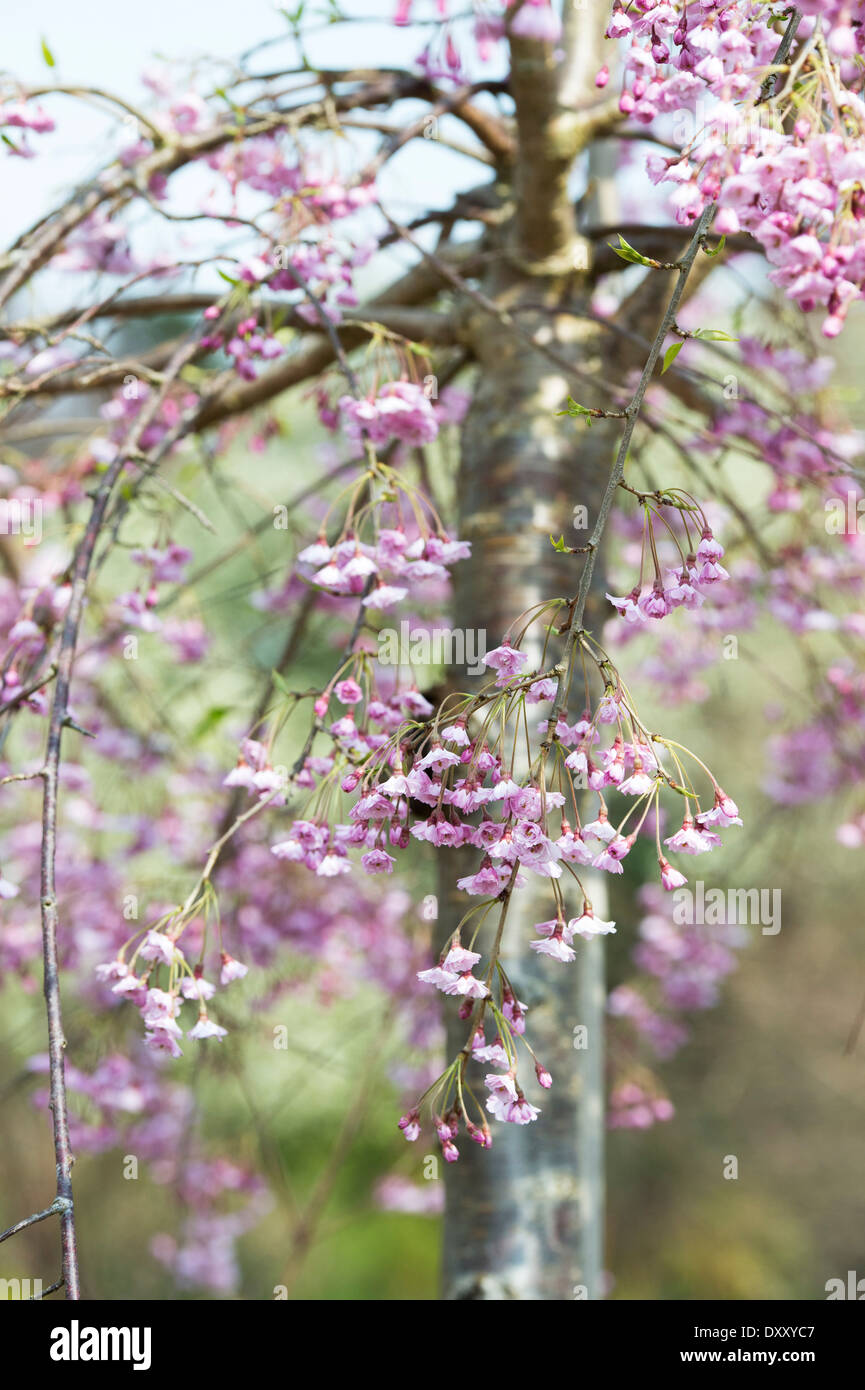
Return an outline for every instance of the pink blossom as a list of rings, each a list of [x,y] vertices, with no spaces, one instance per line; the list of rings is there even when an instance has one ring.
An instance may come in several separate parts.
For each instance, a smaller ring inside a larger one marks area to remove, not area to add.
[[[420,1126],[418,1120],[418,1113],[415,1109],[404,1114],[398,1122],[398,1126],[403,1132],[404,1136],[409,1142],[413,1142],[417,1140],[420,1134]]]
[[[599,724],[607,724],[616,723],[621,716],[616,692],[610,689],[606,692],[599,702],[596,711],[596,718]]]
[[[687,878],[678,870],[672,866],[666,858],[660,857],[659,862],[662,883],[665,890],[671,891],[687,883]]]
[[[529,943],[530,947],[538,953],[548,955],[554,959],[567,963],[575,960],[575,952],[563,939],[564,923],[553,924],[555,929],[547,936]],[[540,924],[535,930],[541,930],[546,924]]]
[[[528,655],[511,647],[507,642],[485,654],[482,659],[485,664],[499,672],[497,685],[505,685],[508,681],[521,672],[528,662]]]
[[[528,1124],[535,1120],[541,1112],[539,1108],[531,1104],[521,1095],[506,1108],[505,1118],[509,1123]]]
[[[590,907],[586,906],[580,917],[571,919],[567,925],[567,929],[571,936],[577,934],[588,940],[595,936],[615,933],[615,922],[602,920],[594,915]]]
[[[561,36],[562,29],[561,21],[547,0],[525,0],[511,22],[510,29],[511,33],[519,38],[536,40],[548,43],[556,43]]]
[[[221,955],[221,962],[220,981],[223,986],[242,978],[248,973],[248,967],[224,951]]]
[[[361,863],[365,871],[370,874],[385,873],[389,874],[393,872],[393,867],[396,862],[394,858],[381,849],[373,849],[362,856]]]
[[[161,963],[171,965],[179,953],[174,941],[164,934],[157,931],[151,930],[146,935],[143,943],[139,949],[139,954],[143,959]]]
[[[227,1030],[221,1027],[208,1018],[206,1014],[202,1014],[196,1024],[188,1031],[187,1037],[200,1040],[211,1038],[221,1039],[227,1035]]]
[[[638,606],[639,590],[635,589],[629,594],[622,597],[615,597],[607,592],[606,597],[627,623],[638,623],[641,618],[641,611]]]
[[[698,854],[706,852],[712,848],[711,843],[706,835],[695,828],[694,819],[686,815],[680,830],[663,841],[670,849],[689,854]]]

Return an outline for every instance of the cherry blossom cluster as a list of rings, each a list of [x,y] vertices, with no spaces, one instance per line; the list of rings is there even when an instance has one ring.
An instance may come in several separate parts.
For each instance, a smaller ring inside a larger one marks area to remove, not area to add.
[[[264,254],[250,257],[239,266],[239,282],[276,292],[299,293],[292,306],[297,318],[313,327],[340,322],[346,309],[354,308],[359,302],[353,284],[355,272],[366,264],[375,249],[374,244],[335,239],[326,226],[317,237],[296,237],[289,244],[269,247]],[[307,192],[306,203],[315,203],[317,189]]]
[[[205,334],[200,341],[203,349],[217,350],[223,348],[232,361],[239,376],[245,380],[255,380],[257,375],[255,364],[256,359],[266,362],[281,356],[284,349],[278,338],[260,329],[255,315],[240,320],[227,343],[220,332]],[[205,319],[216,319],[222,312],[217,304],[205,310]]]
[[[359,400],[349,395],[342,396],[337,404],[347,437],[355,443],[361,443],[365,437],[373,444],[383,446],[395,439],[414,447],[432,442],[438,435],[438,423],[432,402],[422,386],[410,381],[394,381],[382,385],[374,395]]]
[[[4,130],[4,140],[8,154],[31,159],[36,152],[28,142],[26,133],[44,134],[55,130],[55,122],[45,111],[41,104],[23,100],[13,94],[4,93],[0,98],[0,129]],[[24,131],[23,138],[16,138],[5,131]]]
[[[829,666],[822,684],[815,690],[816,706],[807,721],[778,732],[769,742],[769,769],[764,784],[771,797],[782,804],[798,805],[861,785],[865,763],[865,676],[849,659]],[[849,847],[858,847],[860,818],[855,816],[838,827],[838,840]],[[845,730],[845,743],[839,747],[837,733],[839,727]]]
[[[315,712],[333,746],[329,756],[309,752],[295,785],[310,787],[309,810],[291,820],[287,836],[273,844],[272,853],[325,879],[351,873],[354,848],[367,875],[392,874],[398,853],[417,840],[440,849],[473,846],[482,856],[476,870],[459,878],[456,886],[475,900],[435,965],[418,973],[418,981],[460,1001],[460,1016],[471,1020],[471,1045],[404,1116],[400,1126],[409,1140],[420,1135],[420,1104],[428,1105],[447,1162],[456,1160],[458,1126],[486,1147],[493,1141],[487,1114],[502,1122],[528,1123],[539,1114],[519,1085],[516,1041],[525,1042],[525,1011],[495,959],[478,975],[482,957],[473,944],[486,917],[535,876],[550,882],[552,916],[538,923],[529,948],[562,964],[576,959],[575,941],[613,932],[616,924],[598,917],[584,891],[579,915],[567,914],[559,882],[567,873],[581,889],[580,867],[621,874],[624,860],[646,824],[653,824],[661,881],[668,891],[687,882],[666,856],[708,853],[721,843],[720,829],[741,824],[736,806],[704,766],[713,793],[704,810],[686,767],[687,750],[646,729],[608,656],[585,633],[580,648],[602,677],[603,692],[573,725],[559,713],[536,723],[541,745],[526,778],[515,779],[508,730],[525,706],[561,708],[558,676],[529,669],[529,656],[509,639],[482,658],[494,677],[475,696],[455,696],[437,711],[413,688],[380,699],[367,655],[354,652],[315,702]],[[463,1076],[467,1057],[488,1063],[486,1112],[471,1113]],[[662,786],[677,792],[686,802],[682,827],[660,842],[659,798]],[[248,756],[230,778],[255,783]],[[373,571],[366,564],[352,577],[360,594]],[[314,547],[300,556],[309,563],[334,560]],[[598,796],[593,815],[580,806],[581,791]],[[540,1084],[551,1085],[549,1073],[531,1053]],[[347,711],[325,725],[333,698]],[[494,1024],[490,1039],[483,1024],[488,1015]],[[347,814],[337,808],[350,797]]]
[[[443,1186],[432,1182],[418,1183],[399,1174],[391,1174],[379,1180],[374,1191],[375,1204],[382,1210],[417,1215],[437,1216],[441,1214],[444,1204],[444,1195]]]
[[[768,474],[761,501],[754,497],[749,513],[755,529],[773,549],[773,562],[742,549],[750,538],[729,509],[713,504],[712,523],[737,550],[732,579],[713,588],[713,602],[694,610],[687,625],[639,651],[640,624],[612,622],[605,626],[604,643],[619,652],[628,644],[632,678],[653,683],[668,701],[701,703],[712,691],[704,673],[724,658],[724,636],[734,632],[745,645],[766,613],[794,638],[799,653],[807,643],[843,643],[846,655],[806,665],[810,693],[808,719],[794,717],[787,729],[779,729],[777,711],[766,711],[772,735],[767,744],[766,790],[776,804],[797,805],[843,791],[860,777],[862,715],[856,668],[848,650],[865,632],[861,611],[865,588],[865,524],[859,525],[862,491],[856,466],[865,445],[862,432],[844,426],[830,390],[833,360],[786,344],[780,347],[745,336],[738,345],[744,362],[753,372],[746,392],[722,403],[708,427],[688,441],[688,449],[719,466],[728,452],[752,458]],[[640,520],[618,511],[611,520],[620,564],[637,564],[644,550]],[[859,844],[855,813],[838,828],[842,843]],[[783,537],[783,550],[774,550],[773,534]]]
[[[526,0],[520,5],[514,0],[504,0],[504,4],[493,1],[482,6],[476,6],[469,12],[477,58],[483,64],[489,63],[497,54],[507,34],[518,40],[556,44],[562,36],[562,20],[550,0]],[[465,83],[472,79],[471,68],[460,49],[460,40],[464,37],[450,20],[448,0],[436,0],[436,11],[439,19],[415,60],[415,66],[431,80]],[[418,0],[396,0],[392,21],[399,26],[411,25]],[[455,12],[453,19],[466,18]]]
[[[607,1005],[612,1027],[608,1047],[613,1078],[607,1122],[611,1128],[644,1128],[673,1117],[673,1104],[660,1090],[660,1082],[641,1053],[647,1049],[650,1058],[666,1061],[682,1047],[690,1035],[685,1020],[688,1015],[717,1005],[721,984],[737,966],[737,951],[746,944],[747,934],[740,925],[677,923],[659,886],[645,883],[638,892],[641,916],[631,958],[638,974],[611,990]]]
[[[716,1006],[721,984],[737,966],[736,952],[746,944],[746,932],[740,925],[677,923],[662,890],[653,884],[643,884],[638,893],[641,915],[631,959],[638,974],[618,985],[609,994],[608,1009],[613,1030],[609,1045],[612,1070],[616,1078],[611,1094],[611,1124],[615,1127],[646,1127],[656,1119],[668,1119],[673,1113],[670,1105],[666,1114],[632,1115],[631,1105],[640,1103],[639,1096],[631,1103],[622,1098],[625,1089],[637,1081],[646,1086],[649,1073],[638,1049],[645,1048],[651,1056],[662,1061],[671,1058],[690,1037],[685,1021],[689,1014]],[[650,1090],[657,1093],[658,1081],[653,1078]]]
[[[615,1087],[610,1096],[610,1110],[608,1116],[608,1126],[613,1129],[624,1128],[647,1129],[657,1122],[671,1119],[675,1113],[672,1102],[666,1097],[658,1094],[646,1081],[641,1085],[634,1081],[626,1081]]]
[[[380,525],[379,514],[372,516],[368,510],[357,528],[354,517],[345,523],[341,534],[332,545],[323,532],[315,542],[298,552],[298,572],[302,578],[328,594],[360,597],[362,607],[370,613],[390,610],[409,595],[430,584],[446,584],[449,580],[449,567],[471,554],[468,543],[450,538],[447,533],[418,528],[413,518],[409,524]],[[361,539],[367,529],[371,530],[370,541]]]
[[[131,560],[148,572],[148,579],[145,585],[119,593],[110,605],[109,614],[114,630],[114,640],[121,644],[132,628],[144,633],[160,635],[170,647],[176,660],[181,663],[195,663],[201,660],[210,646],[210,637],[199,617],[161,617],[157,611],[164,592],[159,585],[181,585],[185,582],[187,567],[192,558],[191,549],[169,541],[163,548],[155,545],[131,551]]]
[[[131,276],[144,270],[146,265],[133,251],[127,230],[121,222],[100,209],[84,220],[68,239],[64,247],[52,260],[53,268],[71,272],[93,271],[118,276]],[[150,263],[152,269],[167,269],[157,258]]]
[[[234,195],[244,186],[266,197],[270,205],[283,203],[287,209],[305,209],[306,224],[332,222],[346,218],[370,204],[376,196],[374,182],[368,178],[342,177],[332,168],[328,169],[312,154],[304,152],[299,159],[297,142],[279,133],[224,145],[207,158],[209,165],[226,179]]]
[[[467,393],[456,387],[445,387],[439,396],[434,376],[421,383],[404,376],[399,379],[377,383],[364,394],[342,394],[334,401],[326,387],[320,387],[316,394],[319,420],[331,432],[341,429],[347,439],[355,446],[369,445],[394,449],[394,459],[398,460],[404,447],[420,447],[436,440],[443,426],[461,423],[470,400]]]
[[[552,1087],[552,1076],[536,1057],[525,1035],[527,1006],[517,999],[499,963],[501,982],[498,1001],[493,998],[489,985],[472,976],[472,968],[480,959],[480,954],[452,945],[439,968],[418,973],[418,978],[464,998],[459,1016],[470,1020],[470,1040],[465,1052],[452,1062],[397,1123],[407,1141],[414,1142],[422,1135],[422,1110],[427,1107],[446,1162],[453,1163],[460,1157],[456,1141],[462,1124],[469,1139],[487,1149],[493,1141],[487,1113],[499,1122],[526,1125],[537,1119],[541,1109],[527,1100],[518,1078],[516,1044],[518,1039],[532,1056],[536,1078],[543,1090]],[[467,1059],[494,1068],[485,1075],[485,1107],[481,1107],[464,1075]],[[484,1025],[485,1010],[492,1015],[494,1038],[488,1043]],[[473,1105],[477,1119],[472,1119],[469,1102]],[[473,1001],[481,1001],[477,1010]]]
[[[850,303],[861,297],[865,280],[865,240],[860,232],[865,211],[865,163],[856,143],[865,130],[865,102],[862,97],[865,30],[853,5],[806,5],[788,59],[777,74],[772,66],[791,12],[788,6],[719,0],[694,5],[686,0],[644,0],[626,7],[616,2],[607,35],[628,41],[620,109],[636,121],[649,126],[659,118],[693,113],[695,127],[675,155],[650,154],[647,167],[654,182],[675,185],[670,201],[679,223],[692,224],[710,202],[719,204],[714,230],[726,234],[747,231],[757,240],[774,269],[770,277],[805,311],[824,309],[823,333],[832,338],[841,331]]]
[[[17,700],[31,683],[30,676],[39,670],[49,640],[63,616],[69,601],[70,591],[67,584],[40,584],[35,574],[30,581],[24,574],[20,587],[6,579],[0,597],[0,609],[8,643],[3,664],[0,685],[0,699],[4,703]],[[41,715],[46,714],[48,707],[45,688],[37,689],[24,698],[27,708]]]
[[[178,1017],[185,1002],[191,1003],[197,1016],[192,1026],[186,1028],[186,1036],[191,1040],[222,1039],[228,1031],[209,1017],[207,1007],[218,987],[205,978],[201,963],[191,965],[178,943],[181,933],[191,923],[179,913],[179,922],[172,913],[167,921],[160,920],[154,927],[146,929],[127,962],[126,953],[136,943],[126,942],[113,960],[96,966],[97,977],[115,993],[134,1004],[139,1010],[145,1030],[145,1043],[148,1048],[177,1057],[183,1055],[179,1044],[185,1034]],[[219,983],[224,987],[246,975],[247,967],[223,951],[220,958]],[[200,941],[200,931],[192,934]],[[203,956],[202,941],[199,948]]]
[[[680,607],[693,611],[705,602],[705,591],[730,578],[720,562],[725,550],[715,537],[702,509],[679,489],[669,489],[652,497],[643,497],[644,519],[639,578],[632,590],[622,597],[606,596],[627,623],[638,623],[650,619],[660,620]],[[679,559],[675,567],[667,569],[666,579],[662,573],[655,530],[655,519],[660,520],[676,545]],[[682,522],[684,547],[662,509],[679,513]],[[644,588],[644,569],[650,559],[652,570],[651,587]],[[699,541],[692,533],[689,514],[699,518]]]

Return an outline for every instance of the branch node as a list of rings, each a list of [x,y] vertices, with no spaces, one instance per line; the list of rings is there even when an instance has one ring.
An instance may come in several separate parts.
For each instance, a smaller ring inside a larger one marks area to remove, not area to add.
[[[97,736],[92,732],[87,730],[75,722],[71,716],[67,714],[62,721],[62,726],[73,730],[89,738],[94,738]]]

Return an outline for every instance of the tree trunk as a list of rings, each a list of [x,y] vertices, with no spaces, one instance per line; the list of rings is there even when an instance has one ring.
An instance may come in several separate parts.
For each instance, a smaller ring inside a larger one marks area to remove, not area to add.
[[[576,962],[567,966],[529,951],[533,923],[553,916],[549,884],[540,878],[513,895],[501,958],[520,999],[529,1006],[529,1030],[533,1047],[554,1078],[553,1089],[528,1098],[542,1107],[542,1117],[532,1129],[496,1124],[491,1151],[468,1144],[448,1180],[445,1246],[445,1297],[560,1299],[599,1296],[602,1254],[603,1056],[604,973],[602,940],[580,944]],[[553,552],[549,535],[568,531],[574,504],[586,505],[591,522],[608,470],[612,438],[606,426],[582,432],[553,416],[567,395],[569,383],[545,358],[504,338],[491,318],[476,327],[481,367],[473,404],[465,425],[460,480],[460,537],[472,541],[473,557],[463,564],[455,595],[453,624],[485,633],[486,649],[499,644],[505,630],[524,609],[549,597],[575,591],[576,562]],[[440,896],[443,942],[454,929],[466,902],[453,886],[463,867],[462,855],[443,855]],[[555,337],[563,351],[578,348],[581,364],[590,359],[596,346],[582,324],[579,344],[568,343],[575,320],[566,320]],[[606,913],[603,882],[588,887],[597,915]],[[453,1056],[464,1043],[465,1023],[454,1023],[448,1053]],[[576,1025],[588,1028],[588,1048],[577,1048]],[[533,664],[540,662],[540,641],[527,645]],[[550,320],[527,313],[530,330]],[[540,285],[520,286],[536,303]]]
[[[484,294],[517,322],[522,341],[486,313],[474,311],[467,330],[479,369],[471,407],[462,432],[459,536],[472,542],[472,558],[458,567],[452,624],[484,633],[486,650],[496,646],[519,614],[536,602],[575,594],[582,560],[554,552],[549,538],[564,533],[568,545],[587,540],[609,472],[617,422],[601,421],[590,430],[557,414],[570,394],[585,395],[585,385],[524,341],[537,333],[555,354],[596,378],[594,400],[604,400],[604,356],[612,342],[590,320],[556,312],[557,308],[587,309],[587,245],[579,235],[567,176],[585,140],[568,128],[571,112],[594,102],[602,17],[574,9],[563,40],[572,57],[558,64],[549,46],[512,40],[518,154],[509,177],[514,200],[500,227]],[[467,1143],[446,1179],[444,1298],[557,1300],[602,1297],[604,1149],[603,1029],[605,1002],[603,939],[578,943],[576,962],[564,965],[529,950],[533,924],[554,915],[549,883],[534,876],[511,900],[501,958],[518,996],[528,1007],[527,1033],[540,1060],[554,1077],[551,1091],[537,1086],[528,1054],[521,1049],[520,1080],[542,1116],[530,1127],[494,1123],[491,1150]],[[443,856],[440,890],[442,942],[452,933],[466,904],[453,885],[478,859],[461,851]],[[607,913],[603,874],[585,880],[597,916]],[[464,1046],[466,1026],[449,1011],[448,1056]],[[588,530],[573,530],[574,507],[580,504],[588,511]],[[538,665],[544,633],[535,627],[536,639],[523,645]],[[599,612],[594,595],[585,616],[591,629]],[[480,936],[476,949],[489,951],[492,926]],[[470,1062],[478,1095],[483,1092],[481,1068]],[[568,905],[577,916],[583,905],[572,898]],[[454,680],[469,685],[464,672],[454,672]],[[585,1028],[587,1047],[575,1029]]]

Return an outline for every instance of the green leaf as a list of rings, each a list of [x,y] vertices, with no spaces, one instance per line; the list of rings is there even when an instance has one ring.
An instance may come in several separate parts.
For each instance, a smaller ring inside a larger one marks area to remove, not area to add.
[[[572,397],[568,396],[567,401],[567,409],[555,413],[558,416],[567,416],[575,418],[585,418],[589,425],[597,413],[576,402]]]
[[[717,257],[724,249],[726,242],[726,236],[722,235],[718,243],[717,247],[713,250],[707,246],[703,246],[704,253],[711,258]]]
[[[217,269],[218,275],[225,281],[233,286],[236,286],[240,283],[239,280],[230,276],[225,272],[220,269]]]
[[[565,546],[563,535],[559,537],[557,542],[551,534],[549,538],[554,550],[558,553],[564,553],[569,548]]]
[[[276,689],[286,696],[291,696],[292,693],[282,676],[277,670],[273,669],[271,673],[272,682]]]
[[[193,732],[192,741],[196,743],[202,739],[205,735],[216,727],[231,710],[231,706],[214,706],[204,714]]]
[[[738,339],[723,330],[713,329],[697,329],[693,335],[695,338],[712,341],[738,342]]]
[[[11,138],[4,132],[0,131],[0,139],[8,146],[17,153],[19,152],[19,148]]]
[[[53,54],[46,41],[43,37],[41,40],[41,50],[43,58],[49,68],[53,68],[57,65]]]
[[[677,341],[670,345],[664,355],[661,374],[665,373],[673,363],[678,354],[684,345],[684,341]]]
[[[653,267],[657,267],[657,262],[643,255],[630,245],[619,232],[619,245],[617,246],[612,243],[607,243],[617,256],[630,263]]]

